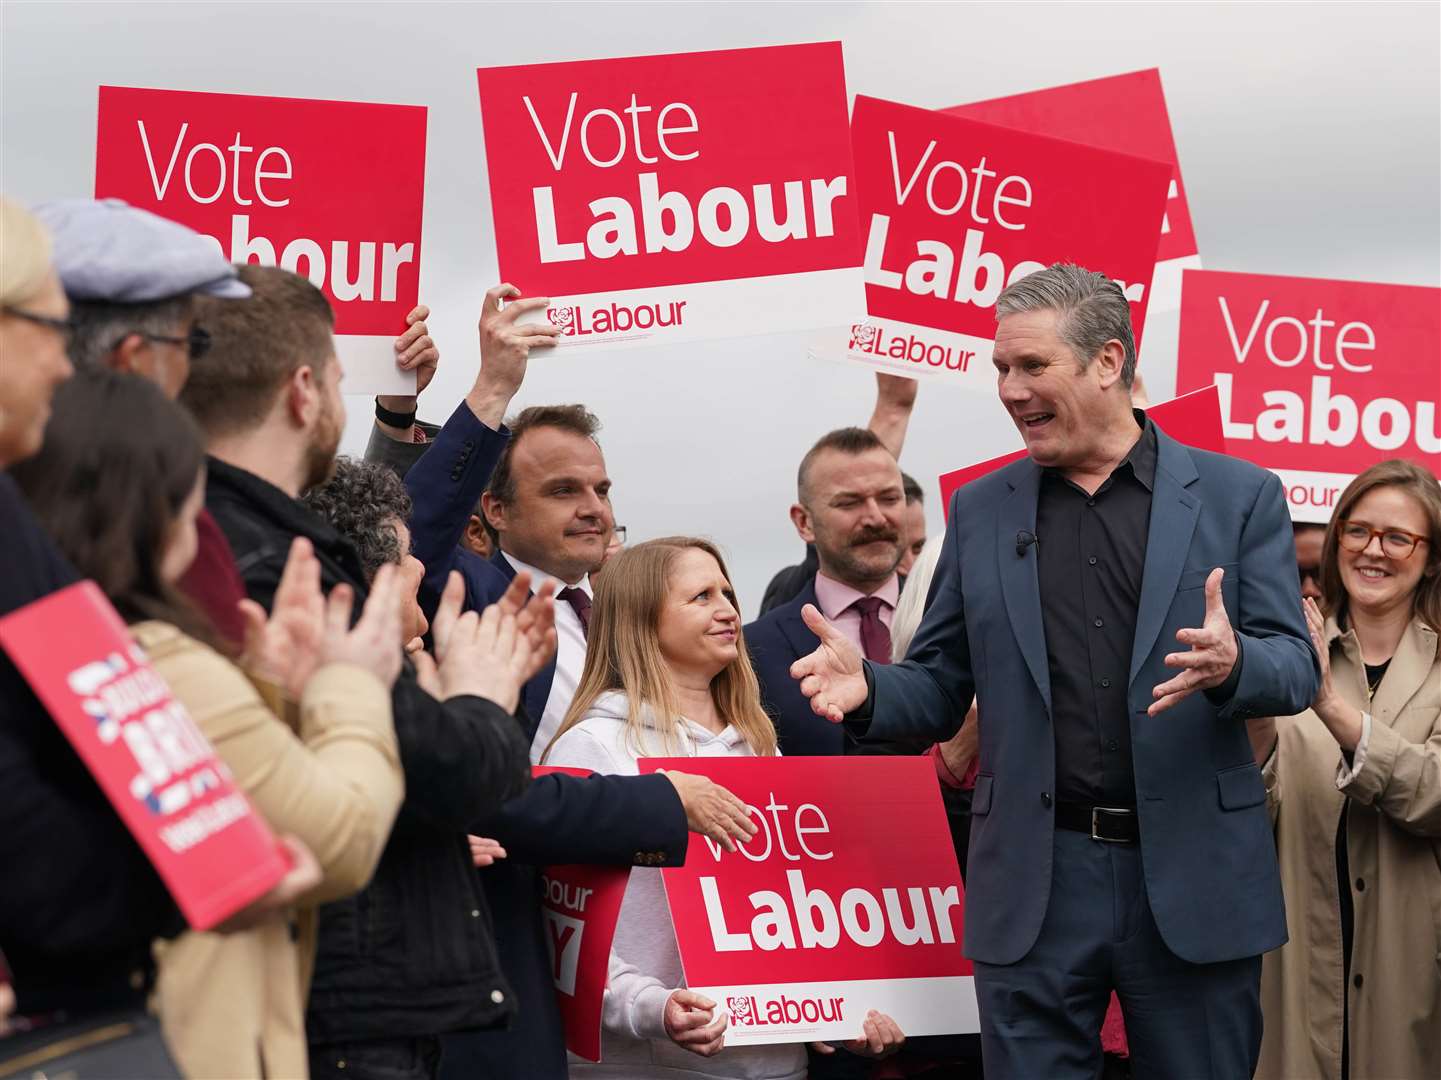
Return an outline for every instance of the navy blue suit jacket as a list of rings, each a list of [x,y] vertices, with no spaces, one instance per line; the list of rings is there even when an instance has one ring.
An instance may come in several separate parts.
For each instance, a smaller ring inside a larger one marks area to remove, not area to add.
[[[828,756],[845,754],[850,737],[844,728],[816,715],[790,675],[790,667],[798,658],[808,655],[818,647],[819,639],[805,624],[801,616],[803,605],[817,603],[813,576],[797,596],[744,627],[744,635],[760,686],[763,705],[776,727],[781,751],[785,756]]]
[[[474,823],[473,833],[499,839],[508,857],[478,872],[490,904],[501,965],[518,998],[518,1016],[508,1031],[446,1036],[442,1075],[458,1080],[481,1076],[567,1077],[564,1039],[541,916],[539,869],[551,863],[681,865],[689,843],[684,811],[673,785],[663,776],[634,777],[553,775],[539,778],[490,818]],[[466,582],[466,609],[481,610],[503,594],[516,572],[499,552],[489,561],[457,546],[465,525],[510,435],[482,424],[463,401],[404,479],[414,504],[410,525],[414,553],[426,566],[421,602],[432,615],[451,569],[459,570]],[[555,669],[554,659],[522,689],[523,722],[531,739],[550,692]]]
[[[1168,948],[1188,962],[1205,963],[1259,955],[1287,940],[1280,881],[1260,770],[1254,762],[1243,720],[1252,716],[1296,714],[1308,706],[1318,685],[1318,668],[1302,616],[1290,524],[1281,484],[1273,474],[1233,458],[1184,447],[1158,430],[1158,459],[1129,682],[1130,721],[1145,884],[1154,917]],[[1042,470],[1028,457],[963,487],[951,499],[948,527],[927,610],[904,663],[866,667],[873,687],[870,720],[847,720],[851,727],[881,736],[912,733],[947,739],[976,695],[980,714],[980,771],[973,798],[965,931],[966,955],[992,964],[1020,961],[1037,939],[1051,891],[1055,764],[1048,666],[1035,554],[1016,554],[1016,533],[1034,532]],[[1241,647],[1241,673],[1233,696],[1221,706],[1199,692],[1153,718],[1147,715],[1153,688],[1176,674],[1162,660],[1179,646],[1175,632],[1204,622],[1204,581],[1215,567],[1224,567],[1223,600]],[[1039,537],[1040,543],[1073,543],[1072,538]]]

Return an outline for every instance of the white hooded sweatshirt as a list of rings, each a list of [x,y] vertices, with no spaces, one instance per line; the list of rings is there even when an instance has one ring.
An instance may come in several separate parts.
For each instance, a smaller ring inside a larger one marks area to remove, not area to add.
[[[602,1062],[594,1065],[571,1056],[570,1074],[574,1077],[603,1077],[728,1080],[804,1080],[808,1066],[802,1044],[725,1048],[711,1058],[701,1057],[673,1043],[664,1030],[663,1011],[671,992],[686,985],[659,869],[636,867],[631,872],[615,934],[603,1009]],[[733,726],[718,735],[683,718],[679,737],[673,736],[668,747],[662,732],[648,724],[639,738],[627,736],[628,699],[622,692],[602,694],[583,719],[555,742],[545,759],[547,765],[582,767],[602,774],[637,775],[637,758],[658,756],[751,757],[755,752]]]

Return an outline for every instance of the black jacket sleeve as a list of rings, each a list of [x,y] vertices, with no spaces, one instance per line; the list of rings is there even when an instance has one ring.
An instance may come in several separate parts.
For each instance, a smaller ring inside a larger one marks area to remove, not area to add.
[[[550,774],[536,778],[522,795],[507,802],[499,811],[475,822],[471,832],[499,840],[510,860],[541,865],[562,863],[677,866],[684,863],[689,838],[683,807],[673,784],[663,776],[568,775]]]

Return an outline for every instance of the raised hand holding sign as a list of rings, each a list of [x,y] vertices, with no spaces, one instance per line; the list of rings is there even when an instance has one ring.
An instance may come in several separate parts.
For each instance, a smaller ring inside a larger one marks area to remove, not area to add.
[[[813,604],[803,606],[802,616],[806,624],[820,639],[820,645],[813,653],[796,661],[790,668],[790,675],[799,681],[799,689],[809,699],[814,712],[834,723],[842,722],[846,714],[864,704],[868,695],[861,654],[855,645],[831,624]]]
[[[1217,566],[1210,574],[1205,584],[1205,617],[1201,628],[1184,628],[1177,631],[1176,638],[1180,643],[1192,646],[1189,652],[1167,654],[1163,661],[1167,666],[1184,670],[1174,678],[1155,687],[1153,693],[1154,702],[1148,709],[1148,715],[1154,716],[1176,704],[1198,689],[1209,689],[1223,684],[1231,673],[1238,659],[1238,645],[1220,592],[1225,570]]]

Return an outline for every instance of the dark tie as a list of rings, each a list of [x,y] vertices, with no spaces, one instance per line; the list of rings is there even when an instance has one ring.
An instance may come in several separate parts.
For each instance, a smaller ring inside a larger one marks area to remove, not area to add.
[[[875,595],[856,600],[851,606],[861,614],[861,640],[865,657],[874,663],[887,664],[891,663],[891,653],[892,645],[890,632],[880,618],[880,611],[885,602]]]
[[[574,587],[566,587],[556,594],[557,599],[567,602],[573,608],[581,623],[584,635],[588,635],[592,603],[590,596],[581,589]]]

